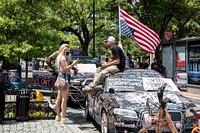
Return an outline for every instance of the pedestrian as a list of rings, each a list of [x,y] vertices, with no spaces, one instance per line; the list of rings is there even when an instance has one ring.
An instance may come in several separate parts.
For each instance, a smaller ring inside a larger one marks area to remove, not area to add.
[[[139,64],[139,68],[143,69],[147,69],[149,66],[149,65],[144,58],[143,60],[142,58],[142,63]]]
[[[75,66],[78,62],[78,59],[76,59],[70,66],[66,58],[66,53],[70,51],[70,48],[68,44],[62,44],[58,52],[58,56],[56,58],[56,65],[58,68],[58,77],[63,78],[65,79],[66,83],[67,84],[65,88],[58,88],[57,92],[56,107],[56,112],[57,114],[55,119],[58,123],[60,121],[62,123],[73,123],[73,121],[72,121],[67,118],[64,117],[66,117],[67,101],[68,101],[69,87],[67,74],[69,73],[71,68]],[[61,111],[61,116],[60,114]]]
[[[54,61],[58,55],[58,51],[55,51],[54,53],[49,56],[46,60],[47,65],[54,71],[57,69],[56,66],[52,63],[53,59]],[[70,64],[72,57],[70,53],[71,52],[66,52],[66,58],[68,63]],[[64,44],[70,45],[68,44],[71,42],[64,40],[63,40],[60,42],[60,46]],[[77,74],[78,71],[77,66],[75,66],[71,69],[74,71],[74,74]],[[69,83],[70,81],[70,74],[69,72],[68,77]],[[58,75],[55,73],[53,73],[53,75]]]
[[[83,88],[84,91],[89,92],[95,93],[96,91],[92,88],[97,85],[102,84],[105,78],[111,74],[113,74],[119,72],[123,72],[125,68],[125,58],[123,50],[117,45],[115,45],[115,38],[113,36],[109,36],[107,40],[105,40],[106,43],[108,48],[111,50],[111,62],[106,62],[105,60],[101,61],[101,66],[97,68],[97,70],[95,74],[93,82]]]
[[[129,68],[134,68],[134,62],[130,54],[129,53],[127,54],[129,61]]]
[[[152,69],[157,71],[165,77],[166,77],[166,69],[162,64],[158,62],[158,59],[154,58],[153,63],[151,65],[151,69]]]
[[[161,73],[161,71],[160,66],[156,57],[155,59],[154,57],[153,62],[151,65],[151,69],[155,70]]]

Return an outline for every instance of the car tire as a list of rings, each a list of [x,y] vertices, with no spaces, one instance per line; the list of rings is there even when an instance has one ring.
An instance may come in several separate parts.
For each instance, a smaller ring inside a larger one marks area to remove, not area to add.
[[[101,120],[101,133],[109,133],[110,132],[109,127],[109,120],[107,114],[105,110],[102,111]]]
[[[92,119],[91,115],[89,113],[89,107],[88,102],[89,101],[85,100],[85,118],[87,121],[91,121]]]

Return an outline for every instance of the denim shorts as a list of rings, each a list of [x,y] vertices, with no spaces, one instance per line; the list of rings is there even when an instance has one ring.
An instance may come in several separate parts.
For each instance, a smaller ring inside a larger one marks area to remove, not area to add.
[[[66,80],[68,80],[68,74],[64,73],[60,73],[59,72],[58,77],[62,78]]]

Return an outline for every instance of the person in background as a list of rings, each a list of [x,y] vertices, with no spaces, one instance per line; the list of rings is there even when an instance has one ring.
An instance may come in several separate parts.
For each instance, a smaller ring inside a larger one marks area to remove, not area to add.
[[[151,69],[158,71],[160,74],[161,72],[160,66],[157,59],[155,58],[154,57],[153,62],[151,65]]]
[[[49,56],[46,60],[47,65],[53,70],[55,71],[57,68],[55,68],[55,65],[54,67],[52,61],[55,60],[58,54],[58,51],[55,51],[54,53]],[[66,58],[68,63],[70,63],[72,58],[71,53],[70,55],[70,51],[68,52],[66,52]],[[60,42],[60,46],[63,44],[68,44],[68,46],[70,42],[65,40],[63,40]],[[73,69],[75,74],[78,72],[76,71],[78,71],[76,66],[75,66],[71,69]]]
[[[139,64],[139,68],[143,69],[147,69],[149,66],[149,65],[144,58],[143,60],[142,58],[142,63]]]
[[[95,93],[96,91],[92,88],[95,86],[100,84],[104,81],[105,77],[118,72],[123,72],[125,68],[125,56],[123,50],[117,45],[115,45],[115,38],[113,36],[109,36],[107,40],[105,40],[106,43],[108,48],[111,50],[111,57],[112,61],[110,62],[106,62],[104,59],[101,63],[101,66],[97,68],[97,70],[95,74],[93,82],[88,85],[90,86],[85,86],[83,89],[84,91],[89,92]]]
[[[167,76],[166,72],[166,68],[160,63],[158,61],[155,57],[154,60],[152,61],[154,61],[151,65],[151,69],[156,70],[157,71],[165,77]]]
[[[129,61],[129,68],[134,68],[134,62],[130,54],[129,53],[127,54]]]
[[[58,77],[65,79],[66,83],[67,84],[65,88],[57,88],[58,90],[56,102],[56,111],[57,115],[56,116],[55,121],[67,124],[72,123],[74,122],[72,121],[67,118],[65,118],[66,116],[67,103],[68,99],[69,89],[68,77],[67,75],[70,71],[70,69],[74,67],[78,62],[78,59],[77,59],[70,65],[66,59],[66,52],[67,54],[70,50],[70,48],[68,44],[62,44],[58,52],[58,56],[56,58],[56,65],[58,68]],[[60,111],[61,113],[63,115],[60,115]]]
[[[57,68],[56,67],[52,62],[54,60],[55,60],[58,54],[58,51],[55,51],[54,53],[49,56],[46,60],[47,65],[55,72],[56,69],[59,69]],[[70,64],[72,57],[70,53],[70,51],[66,52],[66,59],[69,64]],[[63,40],[60,42],[60,46],[64,44],[70,45],[68,44],[71,42],[64,40]],[[73,66],[72,69],[74,72],[74,74],[77,74],[78,71],[77,66]],[[68,75],[68,81],[70,84],[70,76],[71,78],[70,73],[68,73],[67,77]],[[53,76],[54,74],[57,78],[57,73],[53,73]]]

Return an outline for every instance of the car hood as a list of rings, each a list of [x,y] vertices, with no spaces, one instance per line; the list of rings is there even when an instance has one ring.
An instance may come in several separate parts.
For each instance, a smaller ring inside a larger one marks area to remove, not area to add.
[[[135,110],[138,109],[145,108],[146,106],[147,97],[148,98],[150,98],[154,103],[158,103],[157,92],[147,92],[143,91],[145,92],[138,92],[120,93],[116,93],[112,96],[115,101],[115,102],[120,108],[135,109]],[[168,104],[167,107],[169,109],[176,109],[181,110],[196,106],[195,105],[191,101],[185,97],[181,95],[177,92],[165,92],[163,96],[163,98],[167,98],[165,97],[172,99],[174,101],[176,101],[176,104]]]

